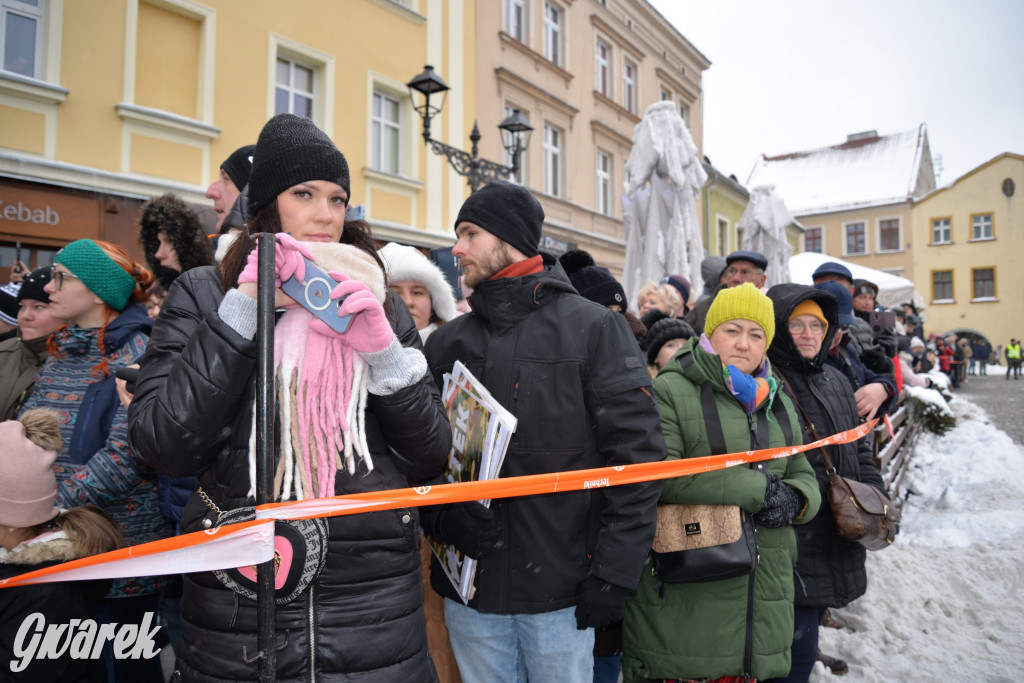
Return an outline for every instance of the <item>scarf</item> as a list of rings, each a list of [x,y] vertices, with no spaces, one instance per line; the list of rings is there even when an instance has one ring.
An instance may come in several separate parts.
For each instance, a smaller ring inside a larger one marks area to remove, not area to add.
[[[767,408],[770,410],[778,389],[777,380],[772,376],[770,364],[766,357],[753,375],[745,373],[733,365],[723,365],[722,370],[724,380],[729,391],[744,409],[747,414],[752,414],[764,400],[768,400]],[[702,334],[700,340],[700,347],[713,355],[717,355],[706,335]],[[769,421],[771,416],[769,411]]]

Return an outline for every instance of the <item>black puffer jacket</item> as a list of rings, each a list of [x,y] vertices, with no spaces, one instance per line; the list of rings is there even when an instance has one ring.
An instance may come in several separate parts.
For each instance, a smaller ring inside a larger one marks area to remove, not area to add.
[[[486,281],[469,297],[473,311],[440,327],[428,338],[426,354],[436,382],[460,359],[502,405],[519,419],[500,474],[506,477],[654,461],[666,458],[666,449],[644,359],[623,316],[578,296],[558,263],[550,271]],[[489,613],[542,613],[576,605],[581,582],[590,574],[632,590],[636,587],[653,538],[661,481],[641,484],[495,500],[492,505],[503,532],[503,544],[480,559],[472,608]],[[441,594],[458,599],[434,558],[432,585]]]
[[[858,426],[859,419],[851,385],[840,371],[826,363],[827,354],[838,325],[837,303],[833,295],[807,286],[787,283],[773,286],[767,294],[774,304],[777,334],[768,352],[770,360],[776,371],[784,376],[796,394],[795,398],[812,422],[819,436],[823,437]],[[858,544],[841,538],[837,535],[827,500],[828,479],[818,451],[808,451],[806,455],[817,475],[823,502],[819,513],[811,522],[794,528],[797,534],[798,556],[796,567],[796,606],[842,607],[865,593],[867,582],[865,567],[866,550]],[[801,356],[787,328],[790,315],[798,303],[813,298],[825,314],[829,327],[817,356],[809,361]],[[827,447],[829,456],[840,475],[872,485],[884,491],[880,473],[872,461],[870,444],[866,438],[854,443]],[[805,430],[805,443],[814,440],[809,431]]]
[[[197,475],[198,485],[224,510],[254,504],[249,498],[248,445],[253,406],[257,343],[240,337],[215,312],[223,296],[215,268],[207,267],[183,273],[170,290],[146,352],[130,411],[130,439],[144,459],[155,468],[173,475]],[[426,648],[418,544],[418,512],[415,507],[330,518],[328,562],[316,582],[293,602],[277,607],[278,680],[433,681],[436,677]],[[407,487],[437,476],[450,450],[450,427],[433,382],[426,376],[412,385],[389,396],[369,395],[365,427],[375,468],[368,474],[361,462],[354,478],[339,470],[335,494]],[[177,665],[185,680],[212,681],[257,679],[257,662],[245,663],[243,647],[251,660],[256,650],[256,602],[234,595],[210,573],[186,574],[182,610],[182,649]],[[193,494],[182,517],[182,532],[200,530],[204,520],[217,517]],[[391,298],[400,338],[406,346],[420,343],[410,315],[396,296]]]

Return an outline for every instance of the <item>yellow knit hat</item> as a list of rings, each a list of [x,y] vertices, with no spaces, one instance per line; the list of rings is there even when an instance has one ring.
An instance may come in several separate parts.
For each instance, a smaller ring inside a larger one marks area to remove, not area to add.
[[[704,334],[709,337],[718,326],[727,321],[741,319],[753,321],[762,327],[766,335],[766,348],[770,345],[775,333],[775,320],[772,300],[763,294],[751,283],[744,283],[739,286],[721,290],[714,299],[708,311],[704,326]]]

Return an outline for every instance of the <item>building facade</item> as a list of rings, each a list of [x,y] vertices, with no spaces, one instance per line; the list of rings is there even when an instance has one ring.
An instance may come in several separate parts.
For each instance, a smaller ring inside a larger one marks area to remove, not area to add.
[[[732,175],[726,176],[716,169],[705,155],[703,165],[708,178],[702,190],[702,199],[703,211],[701,215],[703,244],[708,256],[725,256],[741,247],[742,237],[738,230],[738,224],[746,211],[750,198],[750,192]]]
[[[699,148],[702,136],[702,73],[711,63],[645,0],[498,0],[478,3],[476,22],[476,110],[483,136],[481,155],[499,161],[504,153],[494,127],[516,108],[522,112],[534,128],[517,180],[531,189],[545,207],[544,247],[554,255],[573,247],[588,250],[599,264],[619,275],[626,256],[621,204],[624,182],[624,166],[632,147],[633,132],[648,104],[661,100],[675,101]]]
[[[473,0],[352,0],[342,3],[210,0],[0,0],[3,61],[0,79],[0,265],[9,264],[20,241],[23,259],[33,266],[49,263],[58,247],[81,236],[108,239],[139,252],[135,223],[141,202],[170,191],[199,206],[210,206],[204,195],[224,159],[237,147],[254,142],[266,119],[282,111],[308,116],[335,140],[348,159],[352,175],[352,205],[361,205],[379,237],[427,247],[452,244],[451,224],[465,193],[463,182],[424,150],[417,116],[404,84],[428,62],[444,70],[450,87],[443,125],[432,130],[436,138],[458,144],[469,134],[475,105],[475,4]]]
[[[951,332],[985,336],[993,346],[1024,337],[1024,197],[1024,155],[1004,153],[975,168],[952,183],[925,196],[912,207],[913,243],[920,246],[914,250],[914,282],[927,303],[926,331],[943,334]]]

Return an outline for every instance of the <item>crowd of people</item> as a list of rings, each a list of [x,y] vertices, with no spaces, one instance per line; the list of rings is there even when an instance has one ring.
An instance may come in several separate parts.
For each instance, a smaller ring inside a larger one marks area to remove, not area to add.
[[[275,499],[295,500],[442,483],[453,435],[441,396],[445,373],[461,361],[518,420],[501,472],[506,477],[689,458],[802,444],[885,414],[898,403],[902,385],[930,386],[937,368],[956,386],[1006,356],[1007,378],[1020,376],[1020,342],[992,350],[984,340],[926,335],[912,303],[888,314],[877,305],[878,288],[835,262],[817,268],[812,285],[785,283],[765,290],[767,258],[750,249],[704,260],[700,292],[682,275],[667,274],[638,291],[634,309],[617,279],[583,250],[553,258],[539,251],[545,212],[527,188],[507,182],[492,182],[467,197],[453,226],[461,278],[455,283],[419,248],[376,242],[370,224],[349,218],[350,172],[343,152],[309,120],[285,114],[270,118],[257,140],[227,157],[208,192],[217,216],[217,239],[211,242],[193,208],[171,193],[142,206],[138,238],[146,263],[135,263],[122,246],[90,238],[72,241],[48,265],[20,275],[0,293],[16,303],[0,353],[0,578],[117,548],[253,518],[257,340],[257,234],[275,236]],[[841,674],[849,665],[818,650],[818,628],[867,589],[866,549],[838,535],[826,501],[828,474],[819,451],[647,483],[324,518],[276,522],[296,547],[280,560],[275,593],[278,680],[615,682],[807,681],[817,660]],[[53,622],[94,619],[101,624],[137,624],[157,613],[175,657],[174,681],[254,681],[259,666],[255,588],[250,572],[228,570],[0,589],[0,665],[7,667],[20,623],[34,610]],[[159,660],[118,658],[110,642],[99,660],[65,657],[29,662],[21,675],[54,680],[163,681]],[[675,544],[692,531],[691,516],[710,531],[731,524],[756,546],[756,563],[699,570]],[[282,283],[302,275],[309,260],[331,273],[337,316],[351,316],[345,333],[284,293]],[[867,440],[824,447],[839,474],[885,491]],[[451,545],[478,562],[474,595],[463,602],[421,534]]]

